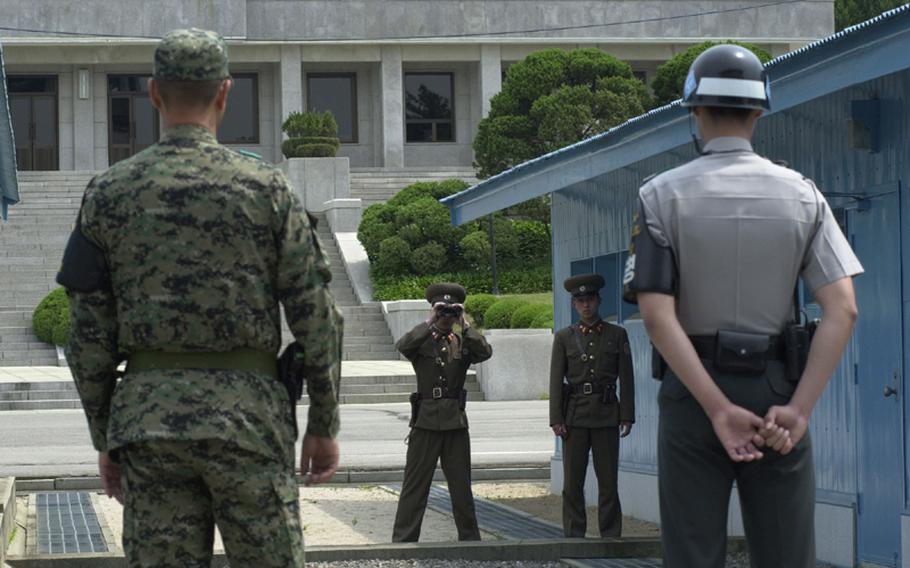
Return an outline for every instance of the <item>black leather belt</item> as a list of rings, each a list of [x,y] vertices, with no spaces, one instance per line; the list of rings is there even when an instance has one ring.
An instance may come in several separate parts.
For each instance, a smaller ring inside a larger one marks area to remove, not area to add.
[[[689,336],[690,339],[699,357],[703,359],[714,359],[716,350],[716,336]],[[773,336],[769,338],[769,345],[768,350],[765,355],[766,360],[785,360],[785,355],[784,342],[780,336]]]
[[[614,385],[595,384],[590,382],[572,385],[572,391],[574,395],[589,395],[601,393],[608,389],[615,389]]]
[[[444,392],[443,387],[433,387],[431,394],[418,393],[418,398],[421,400],[454,399],[459,399],[460,397],[459,393]]]

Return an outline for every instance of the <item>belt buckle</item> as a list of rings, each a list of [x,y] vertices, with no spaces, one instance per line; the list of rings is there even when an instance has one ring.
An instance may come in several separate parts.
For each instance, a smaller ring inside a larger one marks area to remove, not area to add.
[[[432,390],[432,398],[435,399],[441,399],[443,395],[443,391],[442,387],[434,387]]]
[[[591,395],[593,392],[593,384],[589,382],[587,382],[582,385],[583,387],[583,394],[586,395]]]

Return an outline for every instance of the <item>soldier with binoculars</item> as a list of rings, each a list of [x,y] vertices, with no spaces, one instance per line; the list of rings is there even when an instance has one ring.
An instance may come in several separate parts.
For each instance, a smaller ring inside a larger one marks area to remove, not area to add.
[[[428,319],[403,336],[396,344],[397,349],[412,363],[417,377],[417,391],[411,394],[411,416],[405,472],[392,536],[393,542],[414,542],[418,540],[426,504],[436,465],[440,461],[448,484],[459,540],[480,540],[471,486],[470,443],[466,413],[466,393],[464,385],[468,369],[472,363],[479,363],[492,357],[492,349],[481,334],[469,326],[464,317],[465,289],[459,285],[442,283],[429,286],[425,295],[432,308]]]

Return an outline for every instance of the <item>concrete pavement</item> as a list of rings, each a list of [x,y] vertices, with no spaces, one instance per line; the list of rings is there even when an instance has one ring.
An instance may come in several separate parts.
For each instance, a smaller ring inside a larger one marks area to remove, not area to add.
[[[84,416],[81,410],[49,410],[45,411],[9,411],[0,413],[0,476],[14,476],[20,478],[41,478],[97,475],[97,455],[91,445]],[[477,467],[506,466],[542,466],[548,464],[554,449],[554,438],[548,427],[548,401],[516,401],[512,402],[469,402],[468,415],[471,427],[473,465]],[[371,469],[400,470],[404,467],[406,448],[403,442],[408,433],[409,405],[402,403],[391,404],[345,405],[341,407],[342,427],[340,437],[342,469]],[[302,422],[306,420],[307,406],[299,406],[297,415]]]

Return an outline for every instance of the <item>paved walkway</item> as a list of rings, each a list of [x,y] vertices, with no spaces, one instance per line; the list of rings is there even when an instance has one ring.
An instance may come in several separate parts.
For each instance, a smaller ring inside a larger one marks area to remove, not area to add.
[[[383,361],[343,361],[342,366],[342,378],[381,376],[414,375],[411,363],[406,361],[381,360]],[[39,382],[49,382],[71,380],[71,375],[68,367],[43,366],[29,367],[0,367],[0,383]]]

